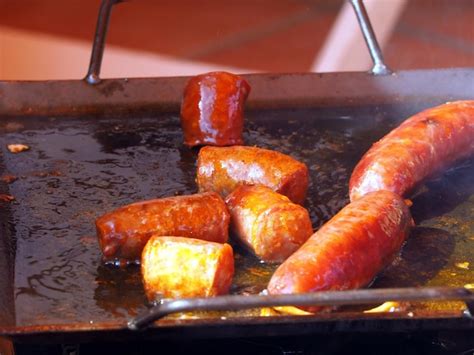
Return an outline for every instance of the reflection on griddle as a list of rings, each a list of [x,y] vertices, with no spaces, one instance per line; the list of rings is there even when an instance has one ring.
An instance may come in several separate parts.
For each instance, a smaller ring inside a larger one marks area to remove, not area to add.
[[[446,171],[435,176],[420,187],[419,188],[413,199],[413,206],[411,210],[413,217],[417,223],[448,213],[467,200],[474,194],[474,159],[463,161]]]
[[[143,292],[143,288],[141,280],[141,275],[139,266],[129,266],[123,269],[107,265],[100,265],[97,269],[95,281],[94,298],[97,306],[118,318],[123,317],[131,317],[136,316],[140,309],[145,307],[147,301]]]
[[[422,227],[416,227],[412,231],[397,260],[382,273],[376,280],[372,286],[376,288],[388,288],[395,284],[399,287],[413,287],[422,286],[432,279],[447,265],[450,258],[454,251],[455,243],[455,238],[448,232],[442,229]]]

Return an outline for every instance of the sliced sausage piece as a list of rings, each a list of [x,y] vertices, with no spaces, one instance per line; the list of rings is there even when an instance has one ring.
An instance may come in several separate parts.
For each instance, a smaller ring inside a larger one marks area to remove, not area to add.
[[[272,294],[293,294],[329,290],[343,290],[360,288],[369,285],[376,275],[386,266],[391,263],[399,252],[413,222],[408,208],[401,197],[389,191],[376,191],[368,194],[345,207],[308,239],[306,243],[286,260],[275,272],[268,285],[268,291]]]
[[[149,238],[153,235],[165,235],[182,236],[222,243],[228,241],[228,229],[230,217],[225,203],[218,194],[211,192],[199,194],[164,198],[135,203],[117,209],[98,218],[96,224],[98,238],[105,260],[126,260],[135,261],[140,259],[141,252]]]
[[[152,301],[164,298],[210,297],[228,293],[234,273],[234,265],[233,252],[230,245],[180,237],[170,237],[154,236],[147,243],[142,253],[141,268],[143,281],[147,298]]]
[[[204,145],[213,145],[222,146],[239,144],[243,143],[242,135],[244,118],[243,117],[244,104],[250,91],[250,85],[242,77],[226,72],[211,72],[191,78],[185,88],[181,109],[181,121],[184,137],[184,143],[189,146]]]
[[[264,185],[281,194],[286,196],[295,203],[302,204],[306,196],[308,185],[308,170],[306,165],[285,154],[275,151],[255,147],[241,146],[231,147],[204,147],[199,151],[198,161],[197,182],[200,191],[214,191],[225,197],[229,194],[240,184],[259,184]]]
[[[369,192],[379,190],[389,190],[405,197],[413,188],[427,177],[444,169],[458,160],[474,155],[474,101],[459,101],[449,103],[426,110],[411,117],[372,146],[357,165],[352,174],[349,187],[351,202]]]
[[[234,233],[244,245],[263,261],[270,262],[282,262],[301,246],[312,235],[312,227],[310,218],[306,209],[299,205],[293,203],[285,196],[278,193],[263,185],[240,185],[225,199],[231,216],[231,227]]]

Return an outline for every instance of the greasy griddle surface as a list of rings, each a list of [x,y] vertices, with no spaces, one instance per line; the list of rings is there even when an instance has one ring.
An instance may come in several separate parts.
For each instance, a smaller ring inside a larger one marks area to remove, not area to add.
[[[128,203],[155,198],[197,192],[195,181],[197,150],[183,147],[178,115],[169,114],[150,118],[105,118],[97,119],[47,118],[9,119],[1,124],[1,175],[12,174],[19,179],[11,183],[0,183],[3,192],[15,196],[14,202],[0,202],[2,213],[12,233],[11,244],[14,250],[14,290],[16,326],[110,322],[123,322],[146,306],[138,267],[130,267],[125,270],[103,265],[95,233],[94,220],[101,214]],[[348,203],[348,180],[353,167],[372,143],[393,128],[404,116],[397,110],[387,108],[375,110],[287,110],[251,112],[247,114],[245,138],[246,144],[277,150],[295,157],[308,165],[311,181],[306,206],[310,212],[314,228],[318,227]],[[401,257],[376,280],[373,287],[392,287],[425,285],[462,286],[473,281],[474,253],[473,190],[474,164],[468,161],[423,186],[414,200],[412,211],[418,226],[412,233]],[[234,294],[257,293],[263,290],[275,266],[263,264],[236,245],[236,274],[232,290]],[[435,306],[430,304],[407,305],[409,310],[441,308],[446,310],[463,308],[462,304],[452,302]],[[29,151],[18,154],[9,153],[5,146],[11,143],[23,143],[32,147]],[[245,311],[239,315],[256,315],[259,311]],[[221,314],[200,314],[207,317],[223,316]]]

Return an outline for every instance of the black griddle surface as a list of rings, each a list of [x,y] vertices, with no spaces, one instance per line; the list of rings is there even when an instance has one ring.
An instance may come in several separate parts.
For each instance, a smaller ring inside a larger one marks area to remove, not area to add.
[[[15,327],[90,324],[123,324],[146,307],[138,267],[129,267],[124,270],[102,264],[93,221],[100,215],[125,204],[148,199],[196,192],[195,175],[198,149],[190,149],[183,146],[179,117],[175,114],[160,114],[155,117],[63,118],[13,118],[0,124],[0,175],[12,174],[19,179],[11,183],[0,182],[0,191],[15,196],[13,202],[0,202],[2,223],[9,232],[9,242],[14,263],[14,282],[13,288]],[[348,203],[348,182],[352,169],[370,145],[394,127],[410,113],[389,107],[329,110],[323,109],[275,110],[252,111],[246,115],[245,144],[282,151],[307,164],[311,181],[306,202],[315,230]],[[414,199],[413,214],[418,226],[413,230],[400,258],[377,279],[371,287],[436,286],[462,286],[474,282],[474,183],[474,164],[468,160],[422,186]],[[264,289],[275,266],[262,264],[236,245],[236,274],[232,288],[233,294],[256,294]],[[440,311],[461,310],[465,305],[456,302],[403,305],[407,310],[415,313],[419,310]],[[170,317],[178,322],[183,318],[249,317],[260,315],[258,310],[236,312],[188,314]],[[17,154],[10,153],[5,146],[12,143],[28,144],[31,150]]]

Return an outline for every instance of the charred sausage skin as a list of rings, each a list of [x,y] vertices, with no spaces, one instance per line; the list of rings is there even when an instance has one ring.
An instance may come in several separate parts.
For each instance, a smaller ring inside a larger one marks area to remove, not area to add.
[[[328,290],[343,290],[359,288],[368,285],[383,268],[394,260],[407,236],[413,222],[408,208],[401,197],[389,191],[376,191],[368,194],[345,207],[308,239],[306,243],[292,255],[276,270],[269,283],[268,290],[271,294],[287,294],[304,293]]]
[[[218,194],[211,192],[199,194],[164,198],[140,202],[121,207],[96,219],[96,228],[99,241],[105,260],[123,260],[136,261],[140,259],[141,253],[149,238],[153,235],[165,235],[182,236],[216,242],[223,243],[228,240],[228,229],[230,217],[225,203]]]
[[[225,294],[229,292],[234,272],[234,265],[233,252],[230,245],[180,237],[154,236],[147,243],[142,254],[141,265],[142,277],[146,295],[149,300],[153,301],[163,298],[209,297]]]
[[[198,158],[197,182],[200,192],[209,191],[215,191],[225,198],[229,194],[240,184],[260,184],[268,187],[277,192],[286,196],[295,203],[302,204],[306,196],[309,177],[306,165],[285,154],[275,151],[249,146],[215,147],[201,147]]]
[[[459,160],[474,154],[474,101],[459,101],[449,103],[426,110],[411,117],[372,146],[357,165],[352,174],[349,186],[351,202],[369,192],[379,190],[389,190],[405,197],[418,184],[424,179]]]
[[[244,120],[243,116],[244,104],[250,91],[250,87],[246,80],[236,75],[225,72],[212,72],[192,77],[185,87],[181,108],[181,121],[184,137],[184,144],[188,146],[205,145],[212,145],[221,146],[243,144],[242,133]]]
[[[282,262],[302,245],[312,234],[312,227],[310,218],[306,209],[299,205],[293,203],[285,196],[277,193],[263,185],[242,185],[237,188],[225,199],[231,216],[231,228],[240,241],[258,257],[262,260],[268,262]]]

